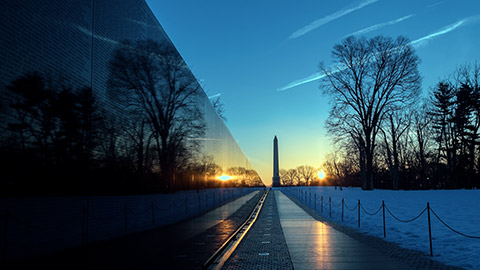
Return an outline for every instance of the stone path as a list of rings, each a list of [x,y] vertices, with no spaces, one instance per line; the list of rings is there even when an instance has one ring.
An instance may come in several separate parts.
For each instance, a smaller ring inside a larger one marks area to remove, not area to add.
[[[278,205],[278,210],[281,223],[293,265],[295,269],[368,269],[372,270],[377,269],[413,269],[403,262],[397,259],[391,257],[370,246],[334,229],[326,224],[315,219],[298,206],[291,200],[278,190],[275,193]]]
[[[403,262],[414,269],[431,270],[460,270],[464,268],[444,264],[431,258],[428,254],[419,251],[402,248],[398,244],[384,240],[384,239],[368,235],[369,234],[362,233],[352,228],[333,222],[323,219],[315,210],[308,207],[295,198],[290,196],[286,196],[290,199],[299,207],[306,212],[316,220],[322,222],[360,242],[361,242],[391,257]]]
[[[276,202],[274,192],[270,191],[267,197],[257,220],[222,269],[293,269],[288,249],[280,221]]]

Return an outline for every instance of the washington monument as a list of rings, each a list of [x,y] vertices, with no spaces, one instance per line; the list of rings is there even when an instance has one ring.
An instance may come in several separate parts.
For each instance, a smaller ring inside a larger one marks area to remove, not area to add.
[[[278,141],[276,135],[274,138],[273,144],[274,143],[273,162],[273,172],[272,185],[273,187],[277,187],[280,186],[279,168],[278,151]]]

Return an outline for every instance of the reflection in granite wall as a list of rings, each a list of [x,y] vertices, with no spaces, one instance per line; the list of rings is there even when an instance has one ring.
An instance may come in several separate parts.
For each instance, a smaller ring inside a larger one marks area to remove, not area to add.
[[[146,112],[117,101],[118,92],[109,82],[112,78],[112,58],[117,50],[129,42],[134,45],[139,41],[150,40],[169,47],[178,53],[147,5],[143,0],[107,0],[23,1],[5,0],[0,11],[0,62],[1,159],[2,175],[0,185],[4,193],[111,193],[156,192],[165,190],[231,186],[248,186],[263,185],[258,175],[244,155],[189,69],[188,74],[192,83],[201,90],[192,100],[201,115],[204,129],[193,137],[187,137],[181,144],[183,151],[171,166],[173,174],[165,179],[159,160],[159,134]],[[216,178],[222,174],[234,176],[231,180],[223,182]]]

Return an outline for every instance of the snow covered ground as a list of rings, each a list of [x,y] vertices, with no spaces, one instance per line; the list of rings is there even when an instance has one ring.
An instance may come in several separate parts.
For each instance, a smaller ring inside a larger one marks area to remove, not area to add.
[[[345,188],[341,191],[332,187],[296,187],[284,189],[287,194],[293,195],[321,214],[321,196],[324,201],[323,216],[341,224],[357,229],[372,236],[383,237],[383,212],[381,208],[375,216],[367,215],[364,210],[372,214],[380,208],[384,199],[387,208],[399,219],[406,221],[414,218],[424,210],[428,201],[431,208],[443,221],[454,229],[462,233],[473,236],[480,237],[480,190],[440,190],[418,191],[401,191],[385,190],[363,191],[359,188]],[[469,269],[480,269],[480,239],[474,239],[459,235],[446,227],[431,213],[431,224],[434,259],[450,265],[460,266]],[[427,210],[418,219],[407,223],[398,221],[385,210],[386,228],[386,240],[394,242],[405,248],[417,250],[429,255],[430,251]],[[345,205],[351,209],[355,208],[360,200],[362,206],[360,216],[361,225],[358,229],[358,209],[351,211],[344,207],[344,222],[341,221],[342,205],[342,198],[344,198]],[[329,218],[329,197],[332,202],[332,217]],[[315,206],[315,197],[317,201]]]

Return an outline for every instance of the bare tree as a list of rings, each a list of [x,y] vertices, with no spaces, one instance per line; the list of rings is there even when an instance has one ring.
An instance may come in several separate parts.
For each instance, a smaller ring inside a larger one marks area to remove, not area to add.
[[[427,171],[428,159],[431,155],[431,151],[430,147],[432,142],[432,116],[427,113],[427,108],[425,102],[421,105],[417,107],[419,108],[413,111],[413,124],[414,138],[412,142],[413,146],[413,150],[415,154],[416,165],[420,177],[421,187],[425,189],[426,188],[430,188],[433,184],[427,180]]]
[[[332,68],[328,68],[321,62],[320,69],[325,75],[321,88],[328,95],[332,96],[335,106],[343,110],[344,121],[340,124],[353,126],[357,129],[354,133],[360,137],[356,138],[359,147],[360,159],[364,158],[366,162],[361,162],[365,171],[362,181],[363,189],[373,189],[373,173],[376,138],[381,122],[388,113],[399,109],[414,101],[419,96],[421,79],[417,67],[420,61],[406,38],[399,36],[396,40],[386,37],[378,36],[370,39],[351,37],[347,38],[333,47],[332,56],[335,64]]]
[[[300,178],[298,173],[296,169],[290,169],[288,170],[282,169],[281,168],[279,172],[280,176],[280,180],[282,181],[282,185],[289,186],[294,185],[298,185],[300,182]]]
[[[157,42],[152,40],[140,40],[136,42],[125,41],[116,49],[110,62],[110,70],[109,85],[111,90],[115,91],[113,94],[125,110],[142,111],[151,129],[155,143],[161,175],[163,180],[168,183],[168,189],[173,191],[175,182],[174,177],[176,168],[180,165],[180,161],[195,147],[196,140],[190,140],[190,138],[201,137],[204,131],[204,119],[198,105],[199,97],[201,90],[196,80],[179,54],[170,44]]]
[[[401,112],[397,113],[393,112],[388,115],[388,118],[380,128],[380,130],[383,136],[383,147],[385,151],[385,155],[388,167],[391,175],[392,181],[392,187],[395,191],[399,189],[399,176],[401,164],[400,159],[401,151],[406,150],[401,147],[401,140],[403,135],[410,129],[411,121],[409,113]]]
[[[300,177],[300,179],[302,179],[307,186],[311,184],[311,181],[315,178],[316,174],[316,170],[314,167],[306,165],[302,165],[297,167],[296,170],[298,173]]]

